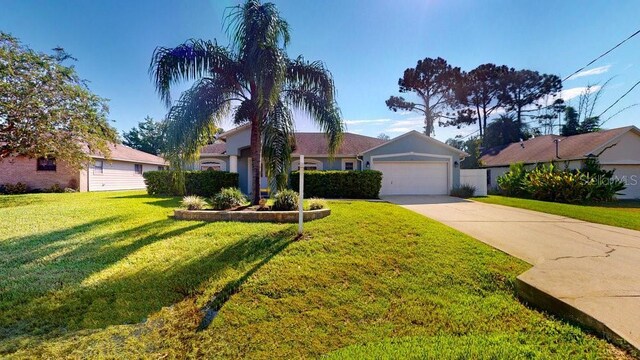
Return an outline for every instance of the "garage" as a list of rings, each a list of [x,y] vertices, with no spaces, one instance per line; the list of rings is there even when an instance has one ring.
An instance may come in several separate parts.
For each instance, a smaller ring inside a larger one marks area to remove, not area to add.
[[[374,163],[373,169],[383,172],[381,195],[444,195],[448,194],[449,184],[449,175],[448,162],[440,161],[380,161]]]

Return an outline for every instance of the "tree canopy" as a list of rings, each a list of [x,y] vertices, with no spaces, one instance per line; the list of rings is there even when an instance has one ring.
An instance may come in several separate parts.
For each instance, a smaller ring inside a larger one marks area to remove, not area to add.
[[[73,66],[64,65],[64,61],[75,60],[60,48],[54,49],[53,55],[37,52],[24,45],[16,38],[6,33],[0,32],[0,161],[10,156],[23,155],[33,158],[44,157],[54,157],[65,162],[71,166],[79,168],[85,165],[90,159],[88,152],[99,152],[108,157],[110,155],[108,145],[118,140],[117,131],[109,125],[107,118],[108,109],[106,100],[92,93],[78,76]]]
[[[422,60],[419,60],[414,68],[407,68],[404,72],[403,77],[398,80],[399,90],[400,93],[415,93],[420,101],[416,102],[409,101],[401,96],[392,96],[385,102],[389,109],[395,112],[399,110],[416,112],[425,116],[425,135],[432,136],[435,132],[434,123],[448,117],[446,111],[451,105],[454,100],[454,88],[456,83],[456,79],[459,75],[461,69],[452,67],[443,58],[426,58]]]
[[[157,155],[161,154],[165,146],[164,128],[165,124],[162,122],[156,122],[148,115],[143,121],[139,122],[137,126],[128,131],[123,132],[123,144],[138,150]]]
[[[334,152],[341,142],[344,126],[335,98],[335,90],[332,76],[321,61],[310,62],[301,57],[290,59],[285,50],[290,39],[289,26],[272,3],[262,3],[257,0],[248,0],[243,4],[233,7],[225,20],[231,41],[230,47],[223,47],[212,41],[192,40],[173,48],[160,47],[155,50],[151,61],[150,70],[160,96],[170,108],[167,118],[167,152],[170,157],[193,158],[226,116],[232,116],[236,125],[249,123],[251,130],[252,184],[253,202],[258,204],[260,197],[260,181],[261,165],[264,158],[266,173],[273,188],[281,188],[286,186],[295,138],[294,109],[306,113],[327,136],[330,153]],[[172,106],[170,91],[172,86],[183,81],[195,81],[194,85],[182,94],[179,100]]]

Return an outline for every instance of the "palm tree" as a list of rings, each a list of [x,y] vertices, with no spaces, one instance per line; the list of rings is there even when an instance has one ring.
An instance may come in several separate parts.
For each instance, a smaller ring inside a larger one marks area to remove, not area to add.
[[[272,187],[280,189],[286,185],[291,159],[291,154],[295,145],[293,111],[297,110],[307,114],[327,136],[330,154],[334,153],[341,141],[344,126],[335,98],[335,91],[332,76],[322,63],[305,61],[301,56],[295,59],[288,58],[285,49],[290,39],[288,24],[280,15],[275,5],[271,3],[261,4],[259,0],[249,0],[244,4],[232,7],[225,20],[232,43],[229,47],[219,46],[216,41],[190,40],[174,48],[157,47],[153,54],[150,70],[160,97],[170,109],[167,118],[167,147],[166,152],[169,156],[192,160],[197,156],[199,149],[226,117],[232,115],[235,125],[251,124],[251,150],[253,177],[253,203],[257,204],[260,199],[260,172],[262,160],[266,162],[266,173]],[[180,98],[173,106],[170,93],[171,86],[183,81],[195,81],[194,85],[182,94]]]

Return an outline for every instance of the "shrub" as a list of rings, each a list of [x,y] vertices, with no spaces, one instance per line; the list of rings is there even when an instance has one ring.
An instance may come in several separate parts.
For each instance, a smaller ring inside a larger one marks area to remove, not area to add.
[[[375,170],[368,170],[356,171],[305,171],[305,178],[304,193],[305,197],[338,198],[378,198],[382,181],[382,173]],[[290,178],[292,190],[299,191],[299,172],[291,172]]]
[[[27,193],[29,190],[28,186],[23,183],[19,182],[15,184],[12,184],[8,183],[4,185],[4,191],[5,193],[10,195],[23,194]]]
[[[473,196],[474,196],[476,189],[473,185],[464,184],[460,186],[451,190],[451,196],[462,198],[469,198]]]
[[[287,211],[296,210],[298,206],[299,197],[298,193],[292,190],[286,189],[287,190],[282,190],[277,193],[274,197],[274,202],[273,207],[272,205],[273,210],[280,211]]]
[[[614,171],[602,170],[596,159],[588,159],[584,168],[580,170],[558,169],[556,165],[539,165],[535,169],[527,171],[521,166],[516,167],[512,166],[509,172],[498,178],[498,183],[501,189],[509,196],[527,197],[537,200],[570,203],[576,203],[588,201],[610,201],[615,199],[616,194],[625,189],[625,183],[614,178]]]
[[[327,207],[327,203],[324,199],[316,198],[312,198],[308,200],[308,206],[310,210],[319,210]]]
[[[225,210],[244,205],[248,203],[246,196],[237,188],[223,188],[216,194],[212,197],[211,202],[215,210]]]
[[[56,183],[51,186],[52,187],[46,188],[43,191],[43,192],[48,193],[63,193],[65,189],[62,187],[57,183]]]
[[[64,192],[67,193],[75,193],[79,191],[75,188],[72,188],[68,187],[64,189]]]
[[[211,197],[218,193],[225,188],[239,188],[239,177],[238,173],[233,173],[221,171],[206,170],[204,171],[191,171],[185,172],[185,189],[187,195],[196,195],[206,197]]]
[[[191,196],[187,196],[183,197],[183,199],[181,203],[182,207],[183,207],[188,210],[201,210],[207,206],[207,202],[201,197],[192,195]]]
[[[524,188],[524,183],[527,175],[527,171],[522,163],[516,163],[510,165],[508,172],[497,178],[497,183],[499,188],[505,195],[509,196],[513,196],[517,197],[526,195],[526,191]]]
[[[204,197],[211,197],[218,193],[222,188],[237,188],[239,185],[238,174],[219,171],[184,171],[185,195],[196,195]],[[179,188],[179,177],[175,171],[164,170],[160,171],[150,171],[143,174],[147,188],[147,192],[151,195],[166,195],[179,196],[182,192]]]

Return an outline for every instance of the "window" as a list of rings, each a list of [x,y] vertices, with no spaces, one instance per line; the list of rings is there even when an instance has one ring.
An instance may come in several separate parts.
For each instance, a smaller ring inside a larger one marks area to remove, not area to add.
[[[347,171],[355,170],[355,163],[352,161],[348,161],[344,162],[343,170],[349,170]]]
[[[143,172],[143,166],[140,164],[134,164],[134,170],[135,174],[142,174]]]
[[[46,158],[42,157],[37,159],[37,171],[56,171],[56,159],[54,158]]]
[[[221,171],[221,166],[218,164],[211,163],[209,164],[202,164],[201,166],[201,170],[208,170],[217,171]]]
[[[104,163],[103,160],[96,160],[94,164],[93,174],[103,174],[104,167]]]
[[[157,167],[158,171],[162,171],[166,169],[165,168],[164,166],[159,166]]]
[[[223,162],[225,161],[208,159],[207,160],[200,163],[200,170],[225,171],[226,169],[226,164]]]
[[[352,171],[357,170],[357,160],[352,158],[353,159],[342,159],[342,170],[348,171]]]

